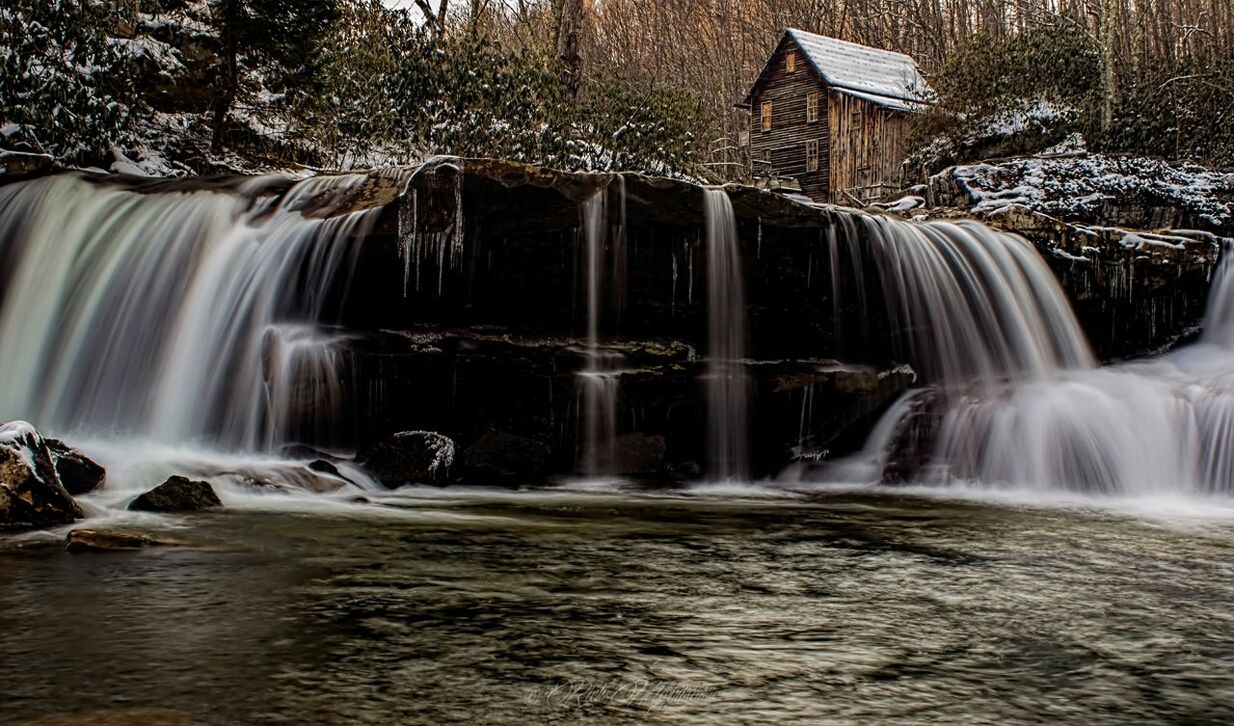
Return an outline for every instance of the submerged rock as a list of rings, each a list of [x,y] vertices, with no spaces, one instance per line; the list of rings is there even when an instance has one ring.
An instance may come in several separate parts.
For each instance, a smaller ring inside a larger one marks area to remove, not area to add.
[[[105,469],[82,452],[57,439],[47,439],[46,442],[51,453],[56,471],[65,489],[72,495],[81,495],[94,491],[103,485],[106,477]]]
[[[212,508],[221,507],[222,503],[211,485],[201,481],[193,481],[181,476],[173,476],[158,487],[137,497],[127,508],[132,511],[171,512],[197,511]]]
[[[134,707],[91,711],[77,711],[70,713],[49,715],[23,722],[25,726],[130,726],[135,723],[145,726],[204,726],[202,722],[184,712],[172,709],[160,708]]]
[[[425,484],[443,484],[449,481],[455,458],[456,447],[453,439],[437,433],[424,431],[409,431],[395,434],[368,447],[359,454],[357,459],[366,470],[386,486],[397,486],[410,483]]]
[[[464,451],[463,463],[467,476],[483,483],[494,481],[513,484],[524,484],[541,476],[551,456],[551,448],[538,441],[510,434],[489,431]]]
[[[83,516],[82,510],[60,481],[47,443],[29,422],[18,421],[0,425],[0,529],[18,529],[51,526],[69,523]]]
[[[157,546],[183,547],[192,544],[186,541],[169,538],[157,537],[136,531],[118,530],[74,529],[68,533],[65,542],[65,549],[70,552],[104,552],[134,550]]]

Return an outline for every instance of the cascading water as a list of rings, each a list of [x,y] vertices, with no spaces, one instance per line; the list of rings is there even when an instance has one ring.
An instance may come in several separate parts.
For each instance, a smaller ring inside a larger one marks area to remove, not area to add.
[[[863,216],[859,219],[882,285],[892,326],[902,331],[910,358],[929,382],[947,384],[1048,378],[1063,369],[1091,368],[1096,362],[1061,288],[1034,248],[1025,239],[996,231],[975,222],[914,224],[882,217]]]
[[[750,385],[745,366],[746,320],[741,259],[734,213],[729,197],[723,189],[706,189],[705,206],[708,253],[707,268],[708,292],[708,331],[709,349],[706,374],[707,402],[707,449],[709,477],[722,481],[747,479],[749,475],[747,401]]]
[[[587,325],[586,366],[578,375],[581,414],[582,440],[579,465],[583,474],[594,476],[612,473],[616,465],[617,413],[618,397],[624,359],[620,354],[605,350],[600,346],[600,329],[605,297],[605,255],[608,236],[607,189],[603,189],[584,201],[581,206],[582,239],[585,246]],[[619,307],[624,291],[624,228],[625,196],[623,180],[619,186],[622,224],[614,233],[610,277],[611,297],[615,307]]]
[[[886,296],[890,317],[904,335],[913,362],[936,387],[911,392],[884,416],[863,453],[831,468],[829,480],[878,480],[917,443],[913,438],[925,431],[928,451],[909,478],[924,483],[974,483],[1025,490],[1129,494],[1234,493],[1234,287],[1228,253],[1214,281],[1204,337],[1200,343],[1153,361],[1098,368],[1054,277],[1036,252],[1024,240],[973,224],[912,224],[879,218],[861,218]]]
[[[365,175],[322,176],[294,182],[283,177],[252,178],[225,192],[135,191],[69,174],[0,187],[0,238],[4,245],[4,295],[0,305],[0,367],[7,381],[0,391],[0,419],[25,418],[53,430],[105,435],[119,434],[170,443],[196,442],[229,449],[258,450],[281,442],[288,408],[307,406],[300,395],[316,397],[336,384],[331,338],[305,331],[322,320],[327,289],[348,267],[353,246],[346,241],[365,234],[374,212],[358,211],[319,220],[299,211],[361,184]],[[294,382],[296,375],[307,375],[317,383]]]

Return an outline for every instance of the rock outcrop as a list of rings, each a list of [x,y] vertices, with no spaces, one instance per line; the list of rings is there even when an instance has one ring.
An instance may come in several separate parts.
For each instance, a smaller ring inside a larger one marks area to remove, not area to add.
[[[407,431],[394,434],[363,449],[357,456],[357,461],[372,475],[384,484],[392,487],[407,484],[448,484],[454,465],[456,444],[448,437],[428,431]]]
[[[487,432],[465,450],[463,458],[463,466],[468,480],[478,483],[492,483],[519,486],[538,482],[551,456],[551,449],[542,442],[511,434],[498,432]]]
[[[214,508],[221,507],[222,503],[211,485],[207,482],[190,480],[182,476],[173,476],[156,488],[137,497],[127,508],[132,511],[163,512],[167,513],[199,511]]]
[[[103,485],[106,478],[106,472],[104,468],[77,449],[71,447],[58,439],[47,439],[46,442],[52,457],[55,468],[61,482],[67,491],[74,496],[90,493]]]
[[[52,526],[70,523],[82,517],[83,511],[60,481],[47,443],[29,423],[17,421],[0,426],[0,529],[22,529]]]

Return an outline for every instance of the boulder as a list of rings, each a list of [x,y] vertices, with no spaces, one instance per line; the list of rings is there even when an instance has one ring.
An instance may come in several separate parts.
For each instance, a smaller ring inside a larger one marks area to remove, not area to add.
[[[287,458],[292,459],[322,460],[334,462],[341,461],[339,457],[323,451],[314,447],[302,444],[292,444],[281,447],[280,451],[281,455]]]
[[[409,431],[395,434],[362,450],[356,460],[373,476],[387,486],[397,486],[410,483],[429,484],[443,484],[448,483],[454,463],[456,447],[453,440],[443,435],[425,431]]]
[[[55,167],[55,158],[47,154],[14,150],[0,149],[0,184],[40,176],[48,173]]]
[[[196,511],[223,506],[221,501],[210,484],[200,481],[193,481],[181,476],[173,476],[158,487],[137,497],[127,508],[132,511],[169,512],[179,512]]]
[[[944,394],[937,388],[928,388],[916,393],[909,403],[909,407],[890,443],[890,450],[880,479],[885,484],[906,484],[918,480],[930,463],[945,413],[946,400]]]
[[[60,481],[47,443],[29,423],[18,421],[0,425],[0,529],[18,529],[44,527],[70,523],[84,516],[81,509]]]
[[[308,464],[307,468],[316,472],[329,474],[338,477],[343,477],[335,464],[329,461],[322,459],[316,459]]]
[[[69,532],[65,541],[65,549],[70,552],[104,552],[134,550],[157,546],[190,546],[189,542],[170,538],[157,537],[139,532],[123,530],[74,529]]]
[[[54,466],[64,488],[72,495],[81,495],[94,491],[103,485],[106,477],[105,469],[78,450],[57,439],[47,439],[46,443],[51,453]]]
[[[659,473],[664,461],[666,450],[666,441],[663,436],[638,433],[628,433],[615,438],[611,451],[603,450],[596,452],[594,458],[584,449],[583,461],[595,461],[598,471],[619,475],[649,475]]]
[[[548,446],[538,441],[510,434],[489,431],[464,451],[463,462],[468,478],[479,483],[497,482],[517,485],[530,482],[541,476],[552,452]]]

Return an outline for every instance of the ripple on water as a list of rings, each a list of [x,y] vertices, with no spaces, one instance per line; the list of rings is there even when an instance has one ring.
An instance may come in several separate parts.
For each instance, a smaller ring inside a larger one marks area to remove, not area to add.
[[[207,723],[525,723],[588,720],[610,723],[942,723],[1072,721],[1085,723],[1210,721],[1234,719],[1234,623],[1229,613],[1234,527],[1220,521],[1181,526],[1070,506],[1046,508],[857,493],[799,494],[792,500],[700,496],[654,497],[552,491],[522,495],[410,491],[368,506],[430,516],[329,516],[307,512],[237,511],[185,520],[190,537],[235,545],[225,551],[174,551],[92,556],[0,554],[7,584],[0,592],[0,608],[17,627],[0,629],[0,682],[6,683],[8,714],[19,719],[77,710],[163,707]]]

